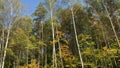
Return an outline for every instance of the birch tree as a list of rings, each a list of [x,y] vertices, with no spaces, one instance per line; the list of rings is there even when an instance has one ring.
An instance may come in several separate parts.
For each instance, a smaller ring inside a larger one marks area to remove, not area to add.
[[[6,55],[6,50],[8,46],[9,40],[11,29],[14,24],[19,18],[18,19],[21,7],[20,1],[19,0],[15,1],[17,0],[8,0],[4,2],[6,3],[4,4],[6,9],[5,12],[8,12],[6,13],[7,15],[7,20],[6,18],[7,22],[6,20],[7,24],[6,22],[7,28],[7,34],[5,44],[3,57],[2,62],[2,67],[0,68],[4,68],[5,61]],[[9,7],[8,8],[8,6],[9,6]]]
[[[84,68],[84,66],[82,56],[79,43],[78,40],[77,32],[75,22],[74,13],[73,9],[75,8],[72,7],[72,3],[75,3],[70,0],[70,2],[68,2],[68,6],[69,4],[71,8],[70,8],[72,16],[72,21],[74,30],[76,43],[77,45],[79,56],[80,62],[81,60],[82,68]]]
[[[53,33],[55,33],[54,29],[55,31],[54,27],[53,16],[54,13],[53,13],[55,2],[58,0],[48,0],[47,2],[49,7],[48,8],[50,12],[50,18],[51,22],[50,20],[52,27],[51,26],[52,30],[52,34],[53,46],[53,56],[52,54],[53,62],[53,68],[57,68],[57,63],[56,52],[54,40],[55,40],[55,34]]]
[[[102,0],[103,7],[105,8],[105,11],[109,20],[110,20],[110,25],[111,23],[112,29],[113,31],[117,42],[119,47],[120,47],[120,43],[116,32],[115,28],[113,24],[113,22],[110,16],[110,14],[105,4],[104,5],[104,0]]]

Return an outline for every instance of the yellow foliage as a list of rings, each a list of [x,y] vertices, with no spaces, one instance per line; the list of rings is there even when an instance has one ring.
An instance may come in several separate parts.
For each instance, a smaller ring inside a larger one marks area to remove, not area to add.
[[[50,44],[57,43],[59,41],[57,40],[52,40],[54,41],[50,41]]]
[[[92,49],[88,48],[83,52],[83,54],[88,55],[92,55]]]
[[[31,62],[32,63],[28,65],[29,67],[30,68],[40,68],[39,64],[38,62],[37,64],[35,59],[32,59]]]
[[[114,54],[118,52],[117,51],[116,49],[110,49],[109,52],[110,54]]]
[[[18,68],[28,68],[25,66],[21,66]]]
[[[103,47],[103,50],[107,51],[109,49],[107,47]]]
[[[59,38],[60,38],[65,34],[61,31],[56,31],[56,35],[57,34]]]

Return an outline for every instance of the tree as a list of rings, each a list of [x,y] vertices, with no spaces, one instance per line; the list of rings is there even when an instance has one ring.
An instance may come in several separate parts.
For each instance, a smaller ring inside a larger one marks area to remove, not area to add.
[[[46,16],[47,12],[47,11],[44,5],[42,4],[44,3],[40,3],[36,10],[35,11],[32,15],[34,18],[33,22],[34,21],[35,22],[34,27],[34,32],[37,36],[37,37],[39,40],[42,39],[41,34],[44,34],[40,32],[43,32],[42,27],[43,23],[42,20],[43,22]],[[43,26],[43,28],[44,28],[44,27]]]
[[[44,21],[48,12],[47,11],[44,5],[42,4],[44,3],[40,3],[36,10],[35,11],[32,16],[34,17],[34,20],[33,21],[35,22],[33,32],[34,33],[36,34],[36,37],[40,43],[40,41],[44,42],[44,37],[43,36],[44,32],[43,28],[44,30],[44,25],[43,21]],[[42,59],[43,57],[44,59],[43,52],[45,51],[43,46],[40,46],[39,45],[39,49],[41,47],[41,51],[43,51],[42,54]],[[41,63],[42,63],[43,66],[44,62],[43,64],[43,58]],[[41,57],[39,57],[38,62],[40,58]],[[39,61],[39,63],[40,63],[40,62]]]
[[[33,16],[27,16],[21,15],[21,11],[22,7],[20,1],[16,0],[0,0],[0,68],[23,68],[30,67],[30,68],[34,67],[39,68],[39,67],[46,68],[78,68],[119,68],[120,66],[120,52],[119,48],[120,36],[120,17],[119,19],[120,12],[119,8],[120,10],[119,4],[120,6],[120,1],[116,0],[85,0],[81,2],[79,1],[81,0],[47,0],[43,2],[40,3],[32,15]]]
[[[7,28],[7,34],[6,39],[5,46],[4,50],[5,48],[2,62],[2,68],[4,68],[4,64],[6,55],[6,50],[8,46],[10,33],[12,26],[16,21],[17,19],[18,21],[18,14],[20,11],[21,5],[19,0],[17,1],[15,1],[11,0],[13,1],[9,0],[5,2],[6,4],[7,2],[10,7],[7,7],[7,5],[5,5],[5,8],[9,8],[5,10],[9,13],[8,16],[8,20],[6,24],[8,25]],[[10,20],[9,18],[10,16]]]
[[[50,20],[52,27],[51,26],[52,30],[52,34],[53,46],[53,56],[52,54],[53,58],[53,67],[56,67],[57,68],[57,64],[56,53],[54,40],[55,38],[54,32],[55,33],[54,29],[54,25],[53,21],[54,23],[53,18],[53,11],[55,3],[57,0],[49,0],[45,3],[47,3],[49,7],[48,8],[50,12]]]

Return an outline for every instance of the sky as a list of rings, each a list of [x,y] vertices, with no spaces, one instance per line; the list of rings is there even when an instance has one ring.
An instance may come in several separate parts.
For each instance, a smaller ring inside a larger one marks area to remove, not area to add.
[[[21,0],[21,4],[22,2],[24,9],[23,7],[23,11],[22,15],[25,16],[31,16],[32,14],[33,12],[34,14],[34,10],[35,11],[37,6],[38,6],[40,2],[44,2],[44,0]],[[84,4],[83,1],[85,0],[81,0],[82,4]]]
[[[35,11],[37,6],[38,6],[40,2],[44,2],[44,0],[21,0],[21,4],[22,3],[24,8],[23,9],[23,13],[21,13],[25,16],[29,16]]]

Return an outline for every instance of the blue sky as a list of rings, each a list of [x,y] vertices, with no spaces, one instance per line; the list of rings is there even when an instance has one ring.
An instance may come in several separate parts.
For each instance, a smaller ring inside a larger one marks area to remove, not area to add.
[[[22,16],[29,16],[35,11],[37,6],[38,6],[40,2],[44,2],[44,0],[21,0],[21,2],[23,5],[24,9],[22,14],[24,15]],[[84,0],[81,0],[82,4],[84,4],[84,1],[83,3]]]
[[[44,2],[44,0],[21,0],[21,4],[22,3],[24,7],[23,11],[24,13],[23,14],[24,16],[28,15],[29,16],[35,11],[37,6],[38,6],[40,2]]]

